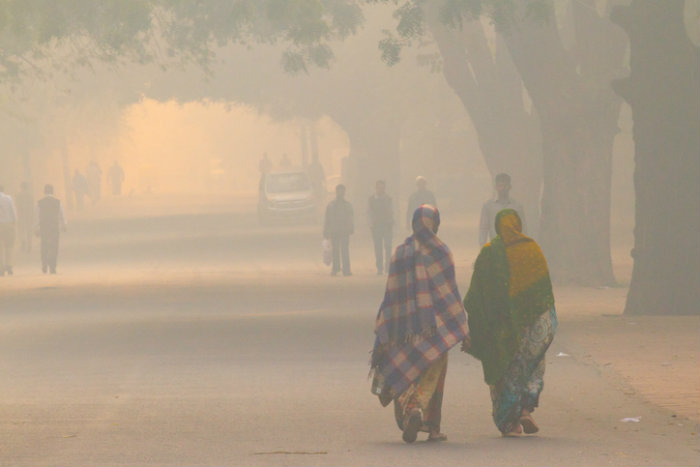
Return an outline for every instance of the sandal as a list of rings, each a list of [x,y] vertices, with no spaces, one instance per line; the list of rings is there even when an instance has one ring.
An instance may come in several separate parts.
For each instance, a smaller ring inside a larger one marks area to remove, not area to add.
[[[437,433],[435,434],[430,434],[427,440],[428,441],[434,442],[438,442],[447,441],[447,436],[443,433]]]
[[[538,432],[539,428],[532,417],[528,414],[529,415],[522,415],[519,421],[523,429],[526,434],[533,434]]]
[[[504,432],[502,434],[503,437],[510,437],[514,438],[521,437],[523,429],[521,425],[517,424],[512,427],[510,431]]]
[[[416,441],[418,431],[419,431],[422,425],[422,411],[419,409],[413,409],[404,421],[403,426],[403,432],[402,439],[407,443],[412,443]]]

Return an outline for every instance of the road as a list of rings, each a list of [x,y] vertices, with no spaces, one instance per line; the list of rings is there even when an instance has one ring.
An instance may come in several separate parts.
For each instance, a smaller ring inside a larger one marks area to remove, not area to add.
[[[353,245],[354,277],[330,277],[321,262],[318,226],[258,227],[248,212],[73,222],[64,243],[58,276],[41,275],[35,258],[22,258],[13,277],[0,280],[0,465],[623,465],[699,465],[697,428],[629,393],[594,364],[583,359],[557,357],[558,353],[577,354],[567,337],[567,309],[560,310],[561,330],[547,356],[545,387],[536,417],[542,429],[537,437],[501,439],[490,418],[490,403],[479,362],[458,351],[451,352],[443,411],[443,428],[449,442],[404,445],[389,408],[383,409],[369,391],[368,364],[375,314],[383,293],[384,279],[373,274],[371,251],[359,231]],[[441,233],[456,254],[460,287],[464,293],[474,254],[474,228],[447,221]],[[622,423],[621,418],[641,416],[640,423]]]

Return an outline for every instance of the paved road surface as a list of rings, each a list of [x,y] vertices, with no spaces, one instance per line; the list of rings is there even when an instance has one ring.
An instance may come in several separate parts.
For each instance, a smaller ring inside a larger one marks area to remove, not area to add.
[[[442,425],[450,440],[441,444],[421,442],[409,446],[402,443],[390,408],[383,409],[370,393],[367,375],[374,319],[385,281],[373,274],[369,245],[355,245],[355,276],[331,279],[320,261],[317,226],[259,228],[241,221],[246,217],[213,215],[77,223],[66,237],[58,276],[37,275],[35,263],[21,262],[14,277],[0,281],[0,465],[699,465],[697,428],[631,395],[589,362],[555,356],[560,352],[574,354],[567,342],[566,310],[560,310],[562,333],[548,353],[545,389],[536,417],[542,428],[539,436],[523,439],[501,439],[490,418],[490,402],[478,362],[454,350],[450,356]],[[468,270],[476,250],[468,246],[475,232],[448,224],[442,234],[458,256],[460,287],[465,290]],[[641,423],[621,423],[620,418],[641,416]]]

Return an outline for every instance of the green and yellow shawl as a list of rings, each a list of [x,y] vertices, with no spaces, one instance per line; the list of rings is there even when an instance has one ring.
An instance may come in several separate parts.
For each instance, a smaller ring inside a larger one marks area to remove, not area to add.
[[[482,361],[485,380],[491,386],[503,376],[519,347],[523,330],[554,305],[551,281],[545,257],[536,242],[522,233],[522,224],[517,212],[511,209],[506,209],[499,212],[495,219],[497,237],[483,247],[476,261],[469,290],[464,299],[464,305],[468,315],[471,343],[466,351]]]

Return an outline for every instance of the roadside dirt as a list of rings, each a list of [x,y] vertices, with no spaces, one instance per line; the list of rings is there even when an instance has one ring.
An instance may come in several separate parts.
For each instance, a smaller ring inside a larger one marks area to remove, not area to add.
[[[558,310],[566,322],[559,331],[583,352],[578,357],[598,365],[612,378],[619,377],[622,383],[630,387],[623,389],[628,393],[636,393],[651,403],[700,424],[700,316],[628,316],[622,314],[627,288],[605,289],[562,288],[558,290]]]

